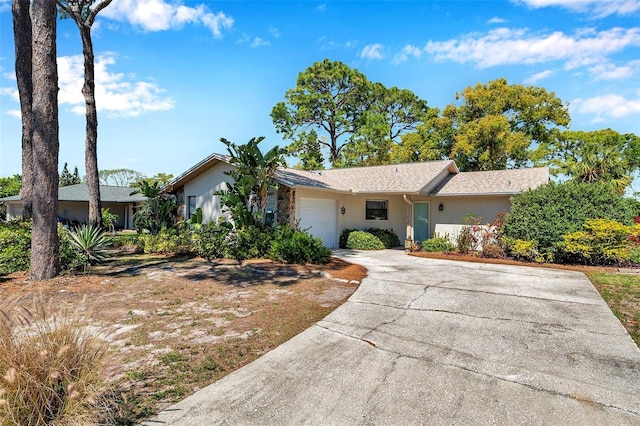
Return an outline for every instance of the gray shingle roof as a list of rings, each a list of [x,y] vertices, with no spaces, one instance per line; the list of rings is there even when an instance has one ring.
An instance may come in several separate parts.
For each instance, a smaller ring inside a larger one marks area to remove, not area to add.
[[[130,195],[136,188],[113,186],[101,185],[100,190],[101,202],[130,203],[140,202],[146,200],[145,196],[141,194]],[[72,185],[58,188],[58,201],[83,201],[88,202],[89,195],[87,183]],[[0,201],[17,201],[21,199],[19,195],[9,197],[1,198]]]
[[[538,168],[500,170],[492,171],[464,172],[450,176],[441,183],[433,190],[431,195],[442,196],[479,195],[502,194],[515,194],[520,193],[528,189],[532,189],[545,184],[549,182],[549,169],[545,167]]]
[[[357,193],[418,193],[424,190],[431,183],[440,176],[444,176],[450,173],[456,173],[458,170],[453,161],[446,160],[420,163],[412,163],[376,166],[324,170],[320,171],[305,171],[293,169],[279,169],[275,178],[286,185],[308,187],[316,189],[324,189]]]

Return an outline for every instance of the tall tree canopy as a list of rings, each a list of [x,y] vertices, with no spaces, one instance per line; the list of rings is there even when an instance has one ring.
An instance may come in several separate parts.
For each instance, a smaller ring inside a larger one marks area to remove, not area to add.
[[[121,168],[123,169],[116,169],[100,170],[98,174],[101,185],[110,185],[124,187],[132,187],[143,180],[146,180],[144,174],[131,169]]]
[[[453,159],[462,171],[489,170],[522,167],[528,164],[532,158],[532,145],[548,143],[556,138],[559,132],[559,127],[568,126],[570,119],[568,108],[554,93],[540,87],[517,85],[509,85],[505,79],[501,78],[485,84],[468,87],[456,95],[456,99],[462,101],[460,105],[451,104],[446,107],[437,119],[428,121],[418,127],[418,135],[404,138],[403,143],[410,143],[414,148],[398,147],[397,152],[403,152],[402,158],[413,155],[417,152],[427,152],[440,151],[441,156]]]
[[[631,182],[633,174],[640,169],[640,137],[633,134],[621,134],[611,129],[588,131],[566,131],[561,133],[559,137],[540,145],[536,152],[542,163],[549,166],[553,174],[567,176],[573,180],[587,183],[600,182],[610,182],[622,193]]]
[[[298,76],[296,87],[285,92],[285,101],[275,105],[271,114],[276,130],[294,142],[289,147],[290,153],[299,155],[303,160],[303,168],[322,159],[318,152],[318,145],[328,151],[328,159],[334,166],[347,165],[378,164],[389,162],[393,144],[403,134],[414,130],[424,119],[429,109],[426,104],[410,91],[393,88],[389,89],[379,83],[371,83],[365,75],[341,62],[326,59],[313,64]],[[316,134],[315,142],[310,139]]]
[[[61,173],[59,177],[59,186],[62,187],[81,183],[81,180],[79,176],[77,165],[75,168],[73,174],[69,172],[68,168],[68,164],[65,162]]]
[[[91,29],[99,12],[109,5],[113,0],[57,0],[62,18],[69,17],[76,23],[79,30],[82,42],[84,62],[84,82],[82,90],[85,99],[86,111],[85,163],[86,176],[89,192],[89,223],[95,226],[102,227],[102,221],[97,154],[97,130],[98,126],[97,109],[95,99],[95,69],[93,44],[91,34]]]

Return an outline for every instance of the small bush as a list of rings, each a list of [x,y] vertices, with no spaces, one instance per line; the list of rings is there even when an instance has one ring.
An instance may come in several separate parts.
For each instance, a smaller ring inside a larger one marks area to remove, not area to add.
[[[87,265],[102,262],[106,255],[105,250],[110,244],[110,240],[101,229],[90,225],[81,225],[68,232],[68,236],[71,242],[84,258],[83,265],[86,272]]]
[[[106,356],[106,345],[95,337],[96,331],[85,327],[79,315],[62,310],[53,311],[50,307],[46,308],[43,301],[37,298],[32,307],[19,306],[11,301],[5,301],[0,308],[0,424],[40,425],[63,424],[90,424],[100,408],[96,406],[104,387],[101,372]]]
[[[187,229],[182,230],[170,229],[162,229],[156,235],[148,234],[141,234],[139,237],[139,242],[141,243],[144,253],[166,253],[182,254],[194,252],[191,240],[191,231]]]
[[[31,230],[32,222],[19,220],[4,224],[0,224],[0,275],[5,275],[19,271],[26,271],[30,269]],[[76,249],[72,243],[67,230],[60,224],[58,224],[60,266],[62,271],[67,271],[79,269],[86,263],[80,251]]]
[[[340,238],[339,239],[339,248],[344,249],[348,248],[347,247],[347,243],[349,235],[352,232],[357,230],[355,229],[345,229],[341,234]]]
[[[482,252],[482,257],[496,259],[505,258],[505,251],[502,246],[496,243],[488,243],[483,245]]]
[[[421,248],[423,252],[453,252],[456,248],[447,238],[436,236],[432,238],[422,242]]]
[[[632,248],[630,240],[634,227],[624,225],[614,220],[602,219],[586,220],[583,226],[583,230],[570,233],[563,236],[563,241],[558,244],[558,250],[564,261],[575,263],[582,263],[596,265],[618,264],[629,260]]]
[[[476,244],[476,240],[474,236],[474,232],[470,226],[464,226],[461,230],[456,239],[458,253],[466,254],[474,248]]]
[[[267,258],[271,250],[271,245],[275,237],[272,229],[267,227],[263,228],[254,225],[250,225],[236,230],[234,235],[236,241],[230,240],[232,257],[238,260],[261,258]]]
[[[198,255],[208,260],[219,258],[231,257],[231,251],[229,246],[230,238],[230,233],[233,227],[229,222],[222,220],[217,223],[211,222],[197,227],[194,233],[194,244]]]
[[[374,235],[367,232],[361,231],[354,231],[349,234],[346,246],[346,248],[350,249],[361,250],[381,250],[385,248],[384,244],[380,240],[379,238]]]
[[[309,263],[314,264],[326,263],[330,260],[331,254],[330,250],[326,248],[320,238],[314,237],[304,231],[292,229],[291,227],[284,226],[276,232],[275,240],[272,243],[270,257],[274,260],[281,261],[287,263],[305,264]]]
[[[397,247],[401,245],[399,238],[395,232],[391,229],[387,230],[378,228],[366,228],[365,231],[377,237],[384,244],[385,248],[392,248]]]
[[[548,254],[544,255],[538,250],[538,246],[536,240],[524,240],[514,239],[503,238],[506,245],[508,254],[512,257],[518,260],[540,263],[550,262],[554,259]]]

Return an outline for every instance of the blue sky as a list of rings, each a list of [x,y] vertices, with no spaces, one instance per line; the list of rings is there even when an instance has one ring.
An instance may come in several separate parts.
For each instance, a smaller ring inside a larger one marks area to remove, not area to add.
[[[264,147],[287,144],[275,131],[269,115],[272,107],[284,98],[285,91],[295,86],[296,76],[311,64],[326,58],[343,62],[363,72],[372,81],[411,90],[434,107],[446,107],[463,88],[505,76],[510,83],[544,86],[570,105],[573,130],[592,130],[606,128],[640,135],[640,0],[577,1],[567,0],[462,1],[248,1],[115,0],[98,17],[93,33],[96,61],[99,120],[98,160],[100,169],[130,168],[149,175],[161,172],[177,175],[213,152],[226,153],[221,136],[240,144],[255,136],[266,136]],[[84,173],[84,103],[80,91],[82,83],[81,45],[77,28],[70,19],[58,22],[58,47],[60,83],[60,170],[65,162]],[[20,173],[20,125],[14,69],[14,54],[10,0],[0,0],[0,177]]]

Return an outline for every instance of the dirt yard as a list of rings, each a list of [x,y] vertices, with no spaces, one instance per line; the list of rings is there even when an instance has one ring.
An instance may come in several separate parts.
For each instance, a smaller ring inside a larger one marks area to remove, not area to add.
[[[254,261],[239,265],[233,261],[210,262],[197,258],[178,258],[126,254],[116,256],[104,265],[92,267],[89,274],[62,276],[48,282],[30,282],[23,273],[0,278],[0,300],[18,298],[25,304],[39,295],[56,306],[69,306],[79,309],[87,319],[87,323],[103,336],[112,348],[106,375],[119,406],[118,424],[134,424],[250,362],[312,325],[340,305],[354,292],[367,273],[363,267],[335,259],[330,264],[306,267],[283,265],[267,261]]]

